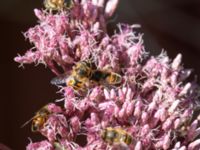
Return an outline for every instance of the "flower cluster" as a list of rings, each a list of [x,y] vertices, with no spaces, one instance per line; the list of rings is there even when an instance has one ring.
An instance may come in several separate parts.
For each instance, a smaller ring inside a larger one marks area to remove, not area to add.
[[[190,82],[186,80],[191,74],[191,69],[185,69],[181,64],[182,57],[179,53],[174,60],[170,60],[164,51],[158,56],[149,57],[148,53],[144,50],[142,35],[135,32],[138,25],[118,24],[118,31],[113,35],[108,35],[106,28],[106,24],[108,20],[113,14],[118,4],[118,0],[109,0],[106,2],[103,0],[74,0],[72,5],[69,9],[59,11],[55,13],[44,10],[34,9],[35,14],[39,20],[39,24],[27,31],[24,36],[35,46],[22,55],[14,59],[21,64],[37,63],[42,63],[48,66],[57,77],[63,74],[69,74],[76,62],[92,59],[98,69],[108,68],[112,71],[120,75],[124,82],[117,86],[109,86],[98,84],[92,87],[88,87],[86,95],[78,95],[74,89],[68,86],[62,86],[64,105],[63,107],[52,104],[47,104],[48,116],[43,126],[39,128],[39,132],[48,139],[40,142],[31,143],[27,146],[27,150],[52,150],[56,149],[63,150],[97,150],[114,149],[147,150],[154,150],[161,149],[166,150],[170,149],[177,150],[196,150],[200,149],[200,140],[199,136],[200,132],[199,124],[200,122],[197,110],[199,106],[199,88],[195,81]],[[132,137],[131,145],[122,141],[109,143],[102,138],[101,131],[109,127],[114,128],[121,128]]]

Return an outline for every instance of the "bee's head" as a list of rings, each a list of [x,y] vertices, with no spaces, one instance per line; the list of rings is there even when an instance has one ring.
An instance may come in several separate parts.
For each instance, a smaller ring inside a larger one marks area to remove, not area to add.
[[[42,126],[43,126],[47,119],[47,118],[46,114],[45,116],[41,115],[36,115],[33,120],[32,123],[31,128],[32,132],[36,132],[39,131]]]
[[[33,122],[31,127],[31,131],[34,132],[40,131],[39,130],[39,128],[38,124]]]

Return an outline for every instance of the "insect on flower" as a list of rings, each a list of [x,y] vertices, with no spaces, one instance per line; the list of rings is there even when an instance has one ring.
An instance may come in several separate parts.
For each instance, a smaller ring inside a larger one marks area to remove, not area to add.
[[[105,69],[103,70],[99,70],[91,60],[84,60],[79,62],[73,67],[72,76],[78,77],[76,78],[81,81],[86,81],[87,79],[91,81],[97,82],[97,83],[101,82],[102,84],[105,83],[111,85],[115,85],[121,83],[122,79],[120,75],[111,71],[110,72]]]
[[[31,129],[34,133],[35,132],[42,128],[45,123],[47,120],[50,113],[50,112],[47,107],[48,106],[45,106],[42,108],[37,112],[36,111],[36,115],[33,117]]]
[[[128,145],[132,143],[133,140],[132,136],[127,133],[127,131],[125,131],[125,130],[121,128],[116,128],[108,127],[104,129],[103,129],[101,133],[101,137],[105,142],[111,144],[109,145],[116,144],[124,144]]]
[[[79,62],[73,66],[72,71],[70,74],[62,74],[61,76],[53,78],[51,81],[51,84],[56,85],[69,86],[73,88],[75,90],[83,90],[85,87],[86,83],[91,77],[94,71],[95,67],[95,65],[91,62],[93,61],[88,60],[84,60]]]
[[[121,83],[122,82],[122,78],[119,74],[112,72],[111,72],[104,70],[98,70],[94,63],[90,60],[83,60],[85,61],[81,61],[76,64],[75,65],[72,69],[72,71],[69,75],[65,74],[62,75],[58,77],[56,77],[51,80],[51,84],[56,85],[70,86],[71,87],[76,91],[85,91],[86,87],[88,87],[93,84],[108,85],[116,85]]]
[[[67,1],[69,1],[70,5],[69,3],[70,7],[72,4],[72,2],[68,0],[48,0],[44,0],[44,5],[46,9],[53,10],[61,10],[67,7]]]
[[[76,91],[80,91],[78,90],[85,91],[85,88],[86,80],[78,80],[80,79],[75,76],[71,76],[67,78],[66,82],[67,86],[73,87],[72,88]]]
[[[79,80],[83,80],[87,78],[87,79],[91,79],[91,78],[93,74],[96,69],[96,67],[94,63],[90,60],[83,60],[85,61],[81,61],[76,64],[73,68],[72,73],[72,75],[77,77]]]
[[[40,130],[43,126],[47,120],[49,116],[51,113],[48,109],[46,104],[45,106],[40,109],[40,110],[36,112],[34,117],[33,117],[22,126],[23,127],[31,121],[32,121],[31,127],[31,131],[34,132],[36,132]]]
[[[51,84],[53,85],[60,86],[68,86],[73,88],[76,92],[83,91],[83,92],[85,91],[86,83],[87,82],[88,82],[87,78],[84,78],[81,80],[76,76],[64,74],[63,75],[56,77],[55,77],[51,80]]]

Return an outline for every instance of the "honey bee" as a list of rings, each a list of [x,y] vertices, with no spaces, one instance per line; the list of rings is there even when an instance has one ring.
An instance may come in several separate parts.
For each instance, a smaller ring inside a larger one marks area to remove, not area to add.
[[[70,74],[63,74],[58,77],[53,78],[51,81],[52,84],[55,85],[59,85],[66,84],[66,81],[68,77],[74,78],[74,80],[84,81],[91,78],[92,75],[94,70],[95,70],[95,65],[91,62],[93,61],[87,60],[83,60],[85,61],[81,61],[76,64],[72,68],[72,70]]]
[[[132,142],[133,141],[132,136],[127,133],[127,131],[126,131],[121,128],[115,128],[110,127],[103,129],[101,133],[101,137],[105,142],[111,144],[109,145],[116,144],[123,144],[130,145]]]
[[[53,10],[60,10],[66,7],[66,3],[65,0],[44,0],[44,5],[46,9]]]
[[[49,116],[51,113],[48,109],[47,106],[47,105],[43,107],[38,111],[36,112],[34,117],[33,117],[22,126],[23,127],[31,121],[32,121],[31,127],[31,131],[34,132],[36,132],[40,130],[43,126],[47,120]]]
[[[68,86],[74,89],[75,92],[79,93],[80,91],[85,92],[86,90],[86,84],[87,86],[86,81],[87,83],[86,79],[82,80],[81,80],[76,76],[70,75],[72,76],[65,75],[61,75],[63,76],[56,77],[51,80],[51,84],[58,86],[60,85],[61,86]]]
[[[33,118],[31,128],[32,132],[36,132],[40,130],[43,126],[47,120],[50,114],[50,112],[47,107],[48,106],[45,106],[42,108],[37,112],[36,113],[34,117]]]
[[[73,67],[72,75],[77,77],[79,80],[83,80],[87,79],[91,81],[93,81],[97,83],[102,82],[100,83],[105,83],[111,85],[116,85],[122,82],[122,78],[119,74],[109,71],[102,69],[104,70],[99,70],[91,60],[84,60],[86,61],[81,61],[76,64],[75,67]]]
[[[61,75],[60,77],[56,77],[51,80],[51,84],[56,85],[70,86],[71,87],[75,90],[77,91],[80,90],[85,91],[86,87],[88,87],[88,85],[95,83],[95,84],[110,85],[116,85],[121,83],[122,82],[122,78],[119,74],[109,71],[111,72],[104,70],[99,70],[91,60],[83,60],[85,61],[81,61],[76,64],[75,65],[72,69],[72,71],[70,75]]]
[[[70,74],[70,75],[65,74],[58,77],[56,77],[51,80],[51,84],[56,85],[60,85],[72,87],[75,91],[85,91],[86,88],[92,75],[94,70],[95,70],[95,66],[92,61],[88,60],[84,60],[86,61],[81,61],[76,64],[73,66],[72,71]]]

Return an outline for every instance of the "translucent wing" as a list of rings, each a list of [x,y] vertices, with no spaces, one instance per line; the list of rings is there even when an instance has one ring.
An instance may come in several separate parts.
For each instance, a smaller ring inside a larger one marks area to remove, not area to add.
[[[66,81],[69,76],[70,75],[63,74],[63,75],[56,77],[55,77],[49,82],[53,85],[60,86],[66,86]]]

